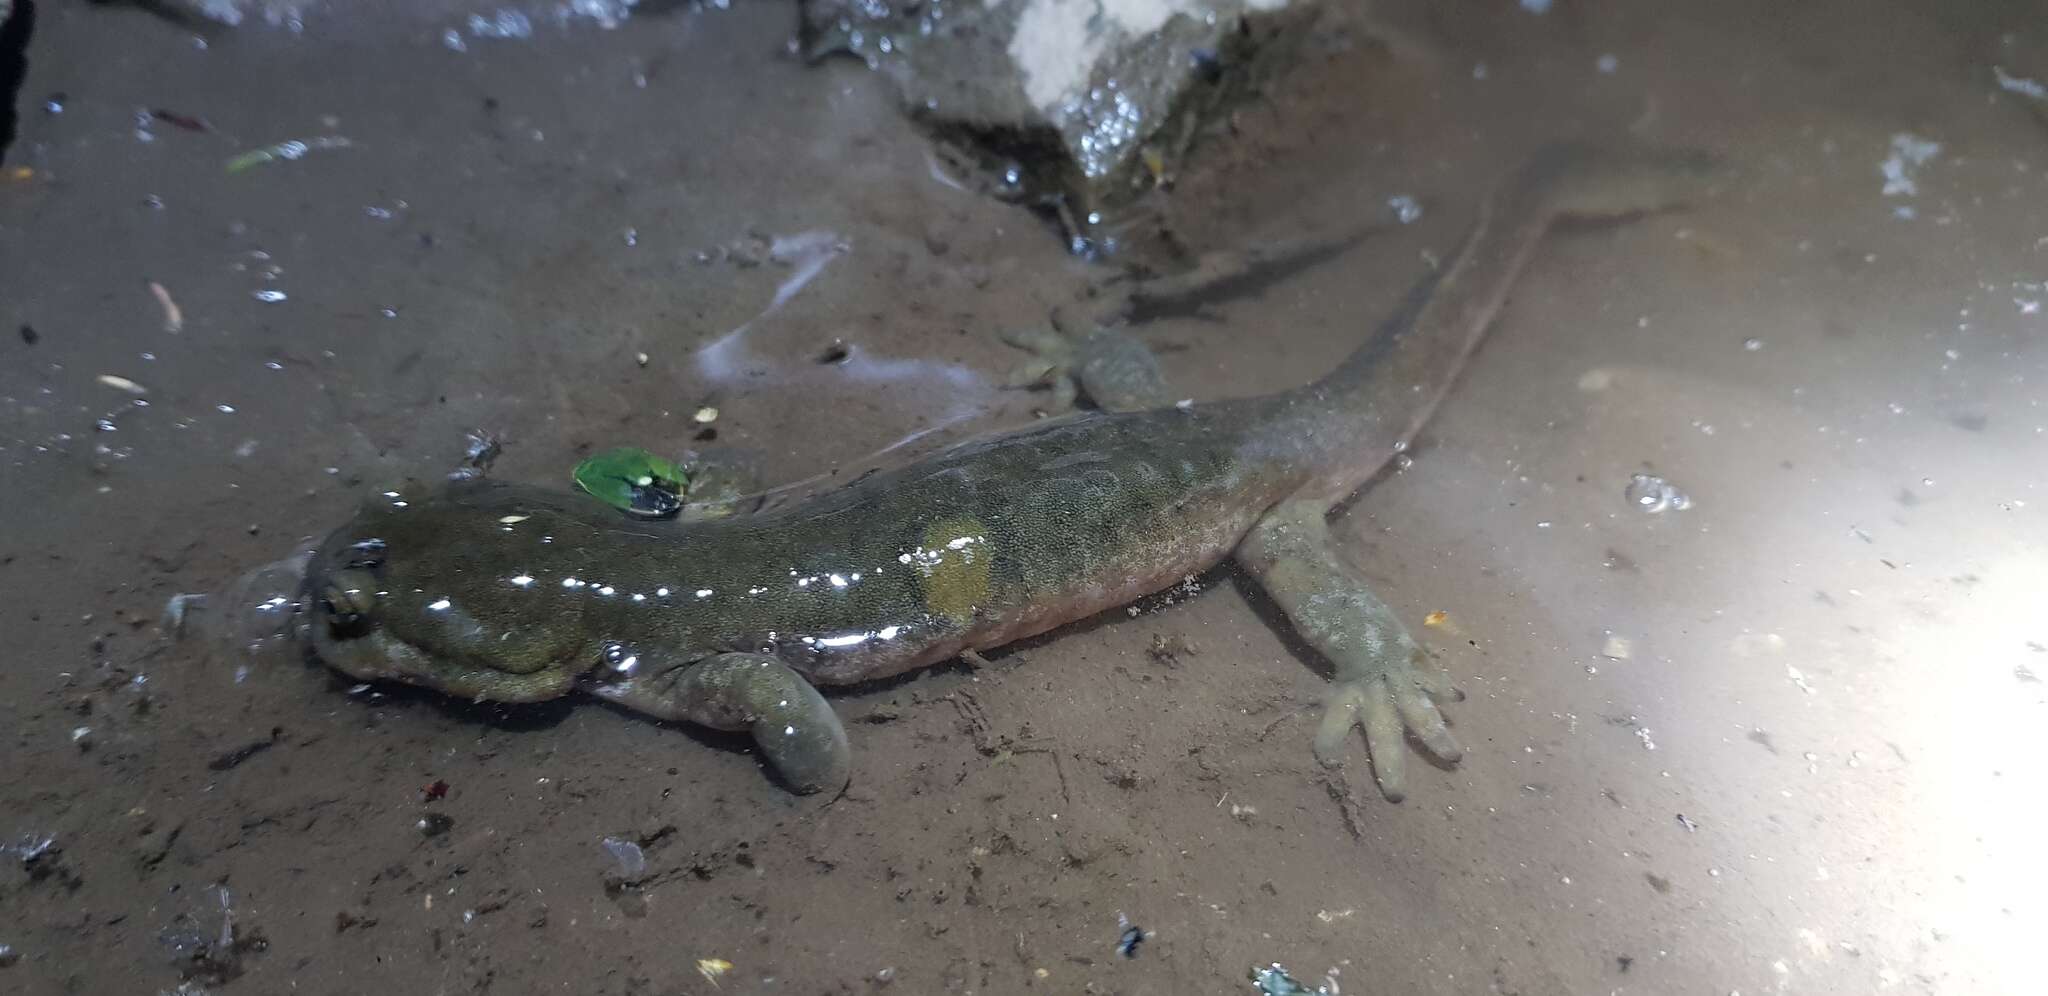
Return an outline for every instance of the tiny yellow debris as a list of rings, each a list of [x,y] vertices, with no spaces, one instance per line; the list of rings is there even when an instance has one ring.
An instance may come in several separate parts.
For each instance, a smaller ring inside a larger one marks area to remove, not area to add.
[[[1441,627],[1445,625],[1448,620],[1448,612],[1441,610],[1429,612],[1425,617],[1424,622],[1425,626],[1432,627]]]
[[[693,415],[693,421],[702,424],[708,424],[715,421],[719,415],[719,411],[716,407],[705,406],[698,409]]]
[[[182,311],[171,297],[167,289],[159,282],[149,281],[146,286],[158,302],[164,314],[164,331],[171,333],[181,332],[183,326]]]
[[[713,958],[709,959],[698,959],[696,965],[700,974],[715,987],[719,985],[719,978],[734,967],[731,962],[722,959]]]
[[[138,395],[148,394],[147,389],[140,384],[125,377],[111,374],[99,374],[96,379],[103,385]]]

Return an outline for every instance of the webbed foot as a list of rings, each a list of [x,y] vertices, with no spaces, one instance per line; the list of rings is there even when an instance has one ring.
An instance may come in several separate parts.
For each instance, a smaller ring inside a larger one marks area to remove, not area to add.
[[[1014,368],[1006,384],[1011,388],[1048,388],[1052,395],[1049,409],[1057,413],[1073,408],[1081,395],[1105,411],[1141,411],[1172,404],[1157,357],[1143,341],[1123,329],[1095,325],[1088,334],[1070,335],[1049,327],[1001,333],[1001,338],[1008,344],[1031,353],[1033,357]]]
[[[608,665],[585,682],[585,689],[593,695],[659,718],[691,722],[718,730],[749,732],[779,777],[794,791],[803,794],[841,790],[850,778],[850,748],[844,727],[825,699],[802,677],[778,659],[759,654],[728,653],[665,669],[639,660],[622,647],[608,654]]]
[[[1377,782],[1389,802],[1404,798],[1405,770],[1404,729],[1441,761],[1456,762],[1463,752],[1438,709],[1436,700],[1455,701],[1458,696],[1444,673],[1430,666],[1429,658],[1357,570],[1337,558],[1322,503],[1298,501],[1280,505],[1257,524],[1240,547],[1236,557],[1280,607],[1303,639],[1335,664],[1335,679],[1314,739],[1314,754],[1323,765],[1336,768],[1344,763],[1345,743],[1352,729],[1362,729]]]

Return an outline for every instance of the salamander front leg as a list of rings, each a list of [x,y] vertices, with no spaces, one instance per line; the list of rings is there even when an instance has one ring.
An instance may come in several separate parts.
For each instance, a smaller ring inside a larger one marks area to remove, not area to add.
[[[1436,700],[1455,701],[1458,696],[1444,673],[1430,666],[1428,657],[1357,570],[1338,559],[1326,519],[1325,503],[1300,501],[1285,503],[1263,517],[1240,546],[1236,557],[1284,612],[1302,638],[1335,664],[1334,682],[1315,737],[1314,752],[1320,763],[1333,768],[1343,765],[1345,743],[1352,728],[1362,728],[1378,784],[1388,801],[1400,801],[1404,794],[1405,760],[1402,730],[1412,733],[1430,753],[1447,762],[1459,761],[1463,752],[1438,710]]]
[[[1007,385],[1014,388],[1047,388],[1053,393],[1048,409],[1057,414],[1074,407],[1077,397],[1083,396],[1104,411],[1143,411],[1172,404],[1157,357],[1141,339],[1119,328],[1097,326],[1084,335],[1069,335],[1048,327],[1002,333],[1003,341],[1033,355],[1013,370]]]
[[[774,657],[745,653],[726,653],[667,669],[621,654],[584,683],[587,692],[631,709],[664,719],[686,721],[724,731],[749,731],[775,771],[790,788],[801,794],[844,789],[850,774],[850,748],[843,725],[824,698],[799,674]]]

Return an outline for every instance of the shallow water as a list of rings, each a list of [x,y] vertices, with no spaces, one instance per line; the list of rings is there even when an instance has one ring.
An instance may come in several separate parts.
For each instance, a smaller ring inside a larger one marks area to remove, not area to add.
[[[1256,296],[1142,327],[1177,390],[1200,400],[1282,388],[1323,372],[1454,244],[1488,183],[1546,138],[1616,131],[1722,151],[1741,171],[1727,195],[1687,212],[1549,238],[1408,468],[1368,490],[1334,528],[1469,695],[1447,710],[1469,753],[1454,769],[1411,760],[1407,801],[1335,800],[1307,750],[1323,679],[1233,576],[966,666],[834,698],[857,749],[854,791],[824,808],[775,789],[744,741],[651,722],[586,701],[506,710],[345,681],[283,655],[237,656],[165,639],[157,620],[171,594],[215,590],[327,530],[387,482],[444,475],[476,427],[505,438],[495,476],[562,486],[580,454],[612,445],[731,447],[781,483],[1031,420],[1035,396],[998,388],[1015,356],[993,332],[1037,323],[1099,276],[1037,218],[935,178],[924,142],[856,62],[807,67],[782,55],[794,14],[780,2],[534,29],[531,39],[442,39],[469,11],[432,5],[205,36],[132,10],[42,2],[0,185],[0,587],[9,649],[0,658],[0,940],[5,991],[444,992],[1226,992],[1275,959],[1311,982],[1334,969],[1346,992],[2026,993],[2048,871],[2039,855],[2047,587],[2048,108],[1999,78],[2048,79],[2038,4],[1806,4],[1463,6],[1378,4],[1236,119],[1238,139],[1197,161],[1164,209],[1192,245],[1217,248],[1391,219],[1390,198],[1414,197],[1423,216]],[[845,251],[753,266],[721,247],[830,234]],[[349,142],[229,173],[246,150],[327,135]],[[1634,475],[1662,477],[1690,506],[1646,511]],[[1123,919],[1151,933],[1131,959],[1117,954]]]

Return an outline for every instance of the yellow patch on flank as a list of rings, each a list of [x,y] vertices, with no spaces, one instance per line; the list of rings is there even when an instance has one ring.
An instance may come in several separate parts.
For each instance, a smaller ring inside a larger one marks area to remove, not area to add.
[[[985,527],[980,521],[970,518],[940,520],[927,528],[919,548],[906,556],[919,573],[923,584],[926,605],[929,610],[955,622],[965,624],[973,618],[975,611],[990,595],[994,552]]]

